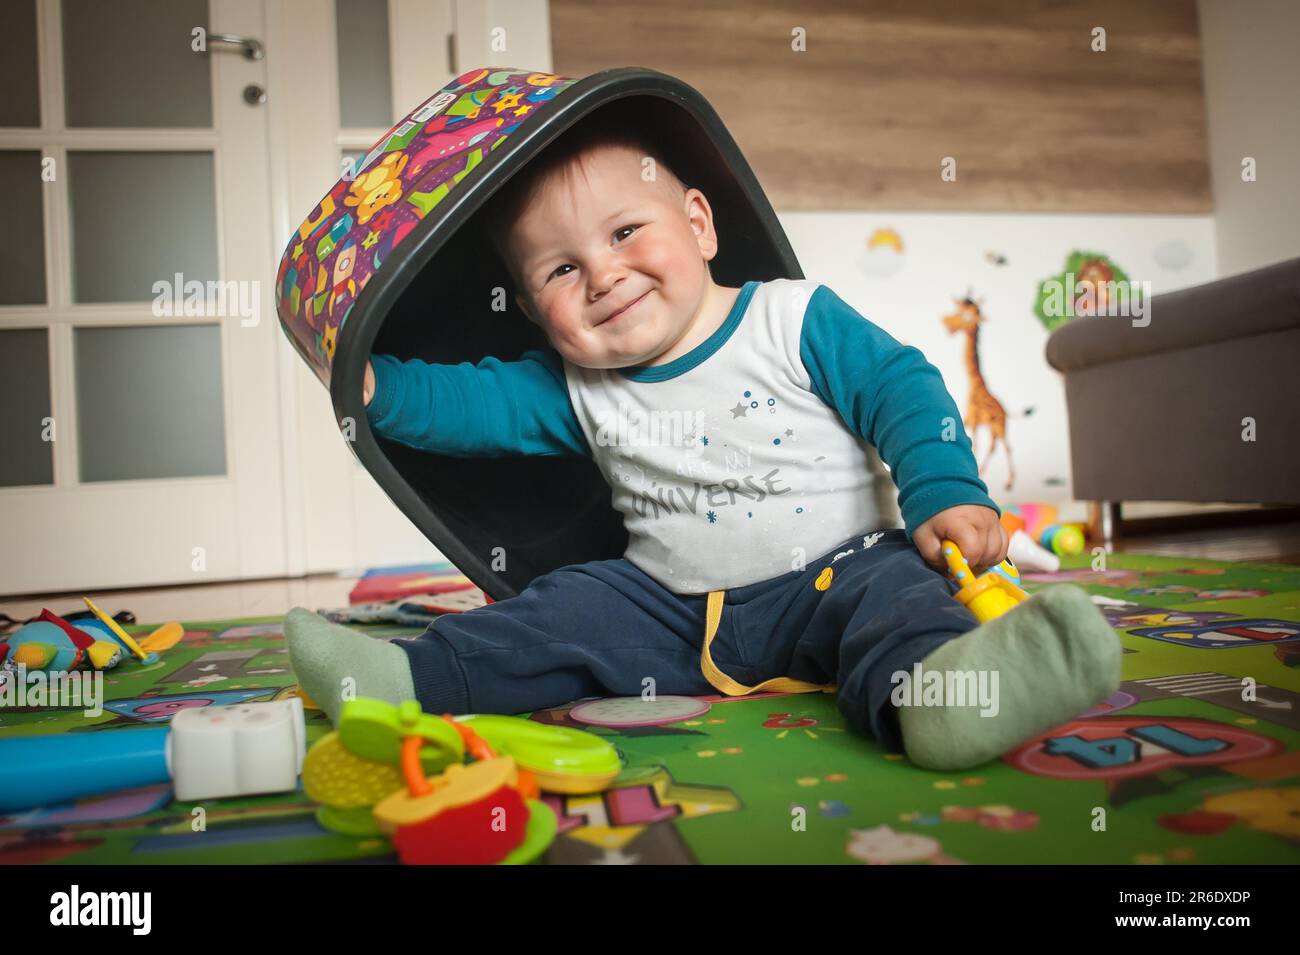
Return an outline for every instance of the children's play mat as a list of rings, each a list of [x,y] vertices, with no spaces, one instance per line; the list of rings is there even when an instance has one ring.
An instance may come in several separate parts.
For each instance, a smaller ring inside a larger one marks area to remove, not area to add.
[[[571,720],[568,706],[532,713],[534,720],[580,727],[611,739],[625,766],[610,790],[595,796],[546,797],[559,819],[560,834],[543,860],[554,863],[1297,863],[1300,853],[1300,567],[1112,554],[1102,572],[1075,558],[1057,575],[1028,575],[1030,592],[1054,580],[1074,581],[1099,597],[1125,648],[1122,687],[1110,700],[989,764],[954,775],[920,770],[847,729],[831,695],[763,695],[734,699],[703,697],[675,722],[644,726],[635,702],[607,708],[604,726]],[[194,805],[172,801],[169,788],[159,785],[9,817],[0,816],[0,863],[239,863],[393,861],[386,841],[335,835],[319,827],[303,793],[204,802],[202,831],[196,831]],[[107,673],[104,713],[94,720],[72,711],[0,709],[0,735],[114,730],[158,724],[181,708],[277,699],[297,692],[278,618],[185,622],[185,639],[148,667],[130,661]],[[324,714],[308,710],[308,744],[330,729]],[[409,627],[365,627],[377,639],[414,632]]]

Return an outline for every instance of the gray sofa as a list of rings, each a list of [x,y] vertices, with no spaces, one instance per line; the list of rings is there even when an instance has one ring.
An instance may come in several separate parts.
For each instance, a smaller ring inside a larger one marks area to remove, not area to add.
[[[1074,497],[1089,501],[1092,531],[1109,540],[1121,501],[1241,502],[1268,504],[1300,503],[1300,262],[1298,258],[1210,283],[1153,297],[1148,304],[1150,323],[1140,328],[1127,317],[1079,317],[1053,331],[1045,349],[1048,363],[1063,374],[1067,400]],[[1243,440],[1247,417],[1254,420],[1254,441]]]

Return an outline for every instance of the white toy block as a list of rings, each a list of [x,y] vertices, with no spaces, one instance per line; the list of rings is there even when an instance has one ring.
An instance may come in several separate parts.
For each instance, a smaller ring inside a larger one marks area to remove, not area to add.
[[[296,788],[305,755],[305,726],[302,700],[296,697],[281,701],[205,707],[183,710],[172,719],[167,755],[177,801],[190,801],[289,791]]]

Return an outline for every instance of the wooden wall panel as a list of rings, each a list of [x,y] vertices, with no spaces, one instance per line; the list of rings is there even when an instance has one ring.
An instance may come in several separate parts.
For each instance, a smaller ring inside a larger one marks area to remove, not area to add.
[[[1204,213],[1212,210],[1196,0],[616,0],[550,0],[555,73],[578,77],[613,66],[642,65],[678,76],[700,90],[720,113],[778,210],[904,210],[1034,212]],[[957,158],[957,181],[942,182],[939,165],[945,155]],[[1092,29],[1105,27],[1107,52],[1092,52]],[[806,53],[791,50],[793,28],[806,29]]]

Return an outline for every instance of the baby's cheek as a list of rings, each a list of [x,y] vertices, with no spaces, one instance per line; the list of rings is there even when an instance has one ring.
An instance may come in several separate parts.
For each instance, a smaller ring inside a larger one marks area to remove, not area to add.
[[[688,227],[683,235],[670,237],[656,237],[654,241],[643,243],[638,249],[638,259],[642,270],[652,273],[658,272],[666,278],[679,276],[681,268],[693,260],[698,262],[700,255],[699,250],[694,238],[694,234]]]
[[[581,355],[583,351],[583,345],[581,329],[576,325],[561,322],[548,326],[547,333],[552,345],[566,357],[571,359],[576,356]]]

